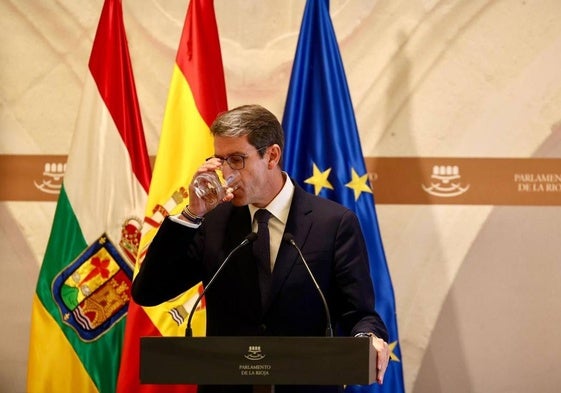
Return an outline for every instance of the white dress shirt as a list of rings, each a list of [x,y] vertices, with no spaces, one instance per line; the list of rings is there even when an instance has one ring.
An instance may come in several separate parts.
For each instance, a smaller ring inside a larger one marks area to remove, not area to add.
[[[265,207],[272,215],[269,221],[270,243],[271,271],[273,270],[275,261],[281,244],[294,192],[294,186],[289,176],[283,172],[283,177],[286,179],[283,187],[277,196]],[[248,205],[252,220],[252,230],[257,232],[257,223],[254,219],[255,212],[260,209],[252,204]]]

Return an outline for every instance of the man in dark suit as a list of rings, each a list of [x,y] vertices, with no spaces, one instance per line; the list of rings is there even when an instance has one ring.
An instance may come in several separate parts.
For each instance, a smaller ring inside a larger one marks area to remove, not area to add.
[[[282,239],[289,232],[299,247],[326,299],[335,331],[341,335],[374,335],[373,342],[378,354],[377,379],[381,384],[389,358],[386,327],[374,308],[374,295],[365,243],[358,219],[352,211],[332,201],[309,194],[291,180],[281,167],[284,138],[282,126],[271,112],[258,105],[246,105],[221,114],[210,127],[214,137],[215,156],[204,163],[195,175],[222,169],[225,179],[236,171],[240,175],[236,183],[231,185],[221,203],[214,205],[197,196],[191,183],[189,202],[181,214],[166,218],[150,246],[132,288],[132,295],[137,304],[153,306],[175,297],[200,281],[206,284],[232,249],[242,242],[249,233],[257,231],[258,238],[253,245],[240,248],[231,258],[206,294],[207,336],[263,335],[280,336],[324,336],[327,324],[322,300],[295,247]],[[343,387],[315,386],[275,386],[274,393],[341,392]],[[252,392],[251,386],[204,386],[198,392]],[[268,225],[265,230],[254,221],[256,216],[267,215]],[[266,251],[262,251],[259,241],[267,238]],[[264,258],[266,267],[258,262]]]

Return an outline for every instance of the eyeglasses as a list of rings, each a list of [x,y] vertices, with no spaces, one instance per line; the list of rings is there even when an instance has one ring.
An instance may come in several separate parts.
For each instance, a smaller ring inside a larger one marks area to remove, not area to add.
[[[222,164],[227,163],[231,169],[236,170],[245,169],[245,161],[249,156],[248,152],[246,154],[233,154],[226,157],[221,157],[215,155],[206,159],[207,161],[213,158],[221,159]],[[259,152],[267,148],[269,146],[264,146],[257,149],[254,151]]]

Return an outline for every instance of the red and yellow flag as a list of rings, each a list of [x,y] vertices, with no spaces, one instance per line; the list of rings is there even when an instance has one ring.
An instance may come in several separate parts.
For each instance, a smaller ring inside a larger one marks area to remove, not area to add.
[[[45,255],[41,268],[32,307],[27,389],[31,393],[55,392],[110,393],[115,392],[125,324],[125,319],[136,257],[141,234],[143,212],[146,205],[150,179],[150,167],[124,28],[121,0],[106,0],[100,18],[89,61],[89,68],[86,74],[81,103],[63,182]]]
[[[209,127],[216,116],[227,109],[225,82],[218,33],[212,0],[192,0],[189,5],[174,67],[157,155],[145,214],[144,227],[137,264],[137,270],[142,261],[147,248],[166,215],[178,213],[187,202],[189,184],[195,171],[206,158],[213,154],[213,142]],[[139,379],[139,350],[140,336],[183,336],[188,313],[201,289],[199,284],[174,300],[155,307],[144,308],[132,302],[129,309],[117,392],[174,392],[197,391],[195,386],[155,385],[141,385]],[[194,335],[204,335],[206,322],[204,310],[200,306],[193,319]]]

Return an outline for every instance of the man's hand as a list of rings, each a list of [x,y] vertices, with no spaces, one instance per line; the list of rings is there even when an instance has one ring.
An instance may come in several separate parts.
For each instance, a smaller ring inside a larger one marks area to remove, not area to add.
[[[218,158],[213,157],[208,159],[198,168],[193,177],[189,186],[189,209],[195,216],[204,216],[209,211],[213,209],[218,203],[209,206],[205,200],[197,196],[193,183],[194,183],[195,178],[203,173],[214,172],[222,168],[222,161]],[[233,197],[232,192],[227,192],[227,194],[223,201],[230,201]]]
[[[390,355],[388,343],[386,343],[383,339],[373,336],[372,341],[373,345],[377,352],[377,365],[376,363],[377,370],[376,379],[378,384],[382,384],[383,382],[384,375],[388,365]]]

